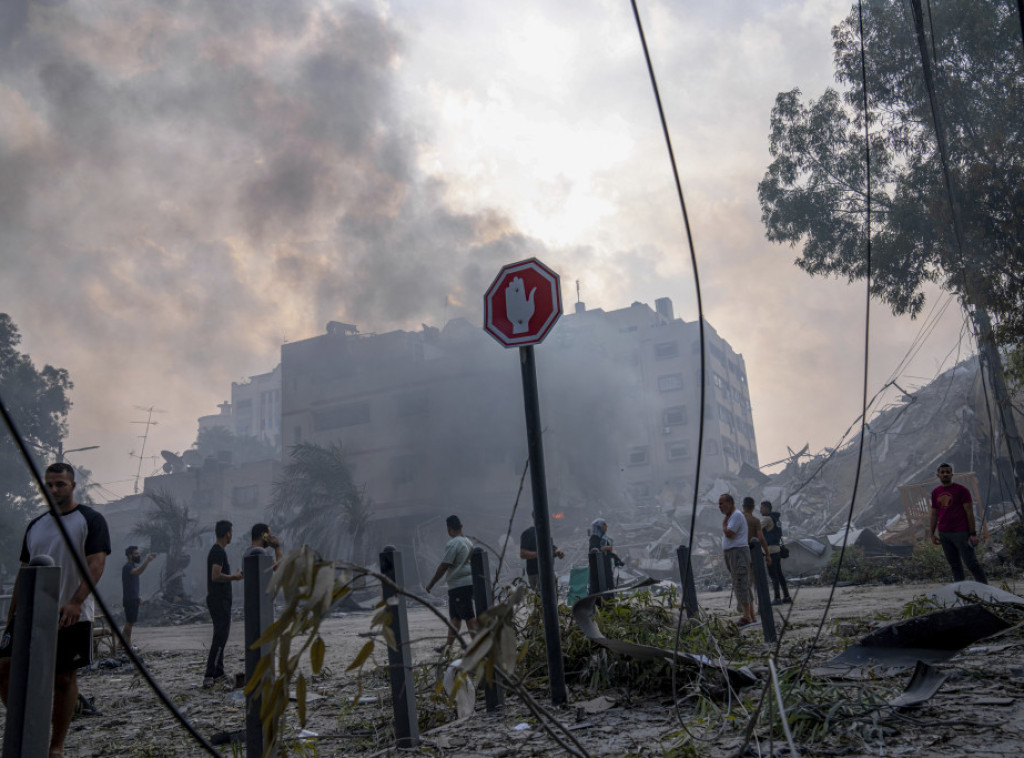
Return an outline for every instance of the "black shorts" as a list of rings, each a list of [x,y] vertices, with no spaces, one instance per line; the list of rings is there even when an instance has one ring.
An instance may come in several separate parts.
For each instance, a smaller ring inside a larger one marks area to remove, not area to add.
[[[58,631],[55,664],[55,673],[66,673],[88,665],[92,663],[93,640],[92,623],[88,621],[83,621],[68,627],[63,628]],[[15,625],[13,619],[0,640],[0,658],[11,657],[13,646],[13,631]]]
[[[450,619],[470,620],[475,618],[473,595],[473,586],[465,586],[448,590],[449,610],[449,615]]]
[[[123,605],[126,619],[126,623],[130,623],[134,624],[138,619],[140,604],[138,598],[133,601],[125,601]]]

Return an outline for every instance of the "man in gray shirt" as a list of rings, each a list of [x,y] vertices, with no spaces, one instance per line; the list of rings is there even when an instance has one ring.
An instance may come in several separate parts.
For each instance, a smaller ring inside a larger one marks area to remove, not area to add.
[[[461,623],[465,619],[468,631],[472,632],[476,627],[473,597],[471,558],[473,547],[473,542],[462,534],[462,523],[457,515],[447,517],[446,526],[450,539],[446,545],[444,554],[435,574],[425,587],[428,593],[443,575],[447,574],[450,626],[445,645],[440,646],[434,650],[440,652],[454,643],[456,632],[461,629]]]

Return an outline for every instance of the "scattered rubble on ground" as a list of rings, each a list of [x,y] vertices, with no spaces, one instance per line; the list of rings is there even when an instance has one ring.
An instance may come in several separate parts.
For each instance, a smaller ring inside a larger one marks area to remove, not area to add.
[[[823,663],[857,639],[901,619],[908,604],[926,608],[919,598],[949,592],[937,584],[912,586],[844,588],[834,599],[821,640],[812,652],[809,646],[828,597],[828,588],[803,588],[797,593],[774,665],[780,671],[794,735],[803,755],[894,756],[926,753],[937,757],[971,754],[1017,756],[1024,741],[1024,669],[1020,662],[1024,639],[1017,625],[996,638],[977,642],[935,666],[946,680],[916,708],[895,708],[911,679],[911,673],[851,682],[796,676],[808,653],[811,667]],[[775,646],[765,646],[757,629],[737,632],[718,625],[718,653],[733,661],[746,663],[761,681],[728,698],[699,697],[681,680],[677,713],[670,692],[623,686],[597,692],[571,677],[569,705],[549,710],[593,756],[735,756],[770,675],[768,659]],[[351,614],[324,620],[328,659],[325,674],[310,681],[309,719],[301,742],[320,756],[397,756],[390,730],[390,692],[381,665],[387,660],[381,643],[362,682],[345,670],[366,640],[371,614]],[[434,686],[446,668],[432,648],[443,633],[432,616],[415,606],[409,614],[420,703],[422,745],[411,754],[441,756],[548,756],[565,754],[514,696],[507,696],[504,711],[486,714],[481,694],[474,715],[461,722]],[[81,689],[99,714],[75,718],[68,741],[67,758],[197,756],[204,754],[161,706],[132,669],[127,665],[82,672]],[[205,691],[201,686],[208,626],[137,627],[143,659],[179,708],[207,738],[236,736],[245,723],[242,693],[225,682]],[[765,700],[748,755],[780,755],[786,739],[778,727],[778,707]],[[732,617],[728,591],[700,594],[701,605],[713,618]],[[229,646],[228,672],[241,670],[242,647],[234,636]],[[532,691],[542,705],[547,705],[542,671],[530,674]],[[293,709],[286,721],[297,746],[300,729]],[[222,755],[238,755],[222,744]]]

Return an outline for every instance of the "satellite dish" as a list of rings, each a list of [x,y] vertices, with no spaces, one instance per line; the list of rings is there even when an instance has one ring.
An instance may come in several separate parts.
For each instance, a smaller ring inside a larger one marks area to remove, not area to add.
[[[183,452],[181,458],[187,466],[191,467],[194,466],[198,466],[202,464],[202,458],[198,452],[192,448]]]
[[[163,468],[164,472],[169,474],[176,473],[181,473],[187,471],[187,466],[182,458],[176,454],[170,451],[162,450],[161,455],[165,461]]]

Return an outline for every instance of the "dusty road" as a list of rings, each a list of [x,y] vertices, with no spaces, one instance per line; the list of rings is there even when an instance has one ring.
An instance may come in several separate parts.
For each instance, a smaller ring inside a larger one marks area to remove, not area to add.
[[[1018,756],[1024,754],[1024,634],[1010,633],[992,645],[978,645],[939,667],[951,676],[936,696],[919,709],[884,709],[834,725],[835,738],[801,744],[801,755],[843,755]],[[762,688],[749,688],[727,716],[726,711],[687,724],[698,742],[681,747],[682,728],[665,693],[588,692],[572,684],[570,705],[552,711],[590,755],[736,755],[747,719]],[[318,736],[307,744],[305,755],[395,755],[387,725],[390,708],[386,679],[371,675],[362,681],[362,702],[352,705],[358,682],[345,669],[369,638],[371,613],[354,613],[324,621],[328,673],[311,688],[320,697],[310,704],[307,728]],[[67,756],[194,756],[206,754],[171,717],[134,671],[127,665],[84,672],[80,680],[82,693],[93,698],[101,715],[75,718],[68,741]],[[205,737],[244,729],[244,706],[240,692],[220,686],[204,691],[201,684],[211,626],[199,625],[170,627],[136,626],[135,639],[145,662],[185,715]],[[481,696],[474,717],[457,722],[453,709],[431,704],[436,719],[422,728],[423,745],[411,754],[446,756],[540,756],[564,754],[511,695],[502,713],[485,714]],[[845,644],[838,636],[860,635],[871,622],[898,619],[906,603],[938,586],[918,584],[893,586],[858,586],[838,589],[826,623],[819,663]],[[817,629],[828,595],[828,588],[811,587],[798,590],[778,661],[783,667],[800,656]],[[408,615],[415,636],[412,655],[428,697],[439,670],[435,648],[444,632],[429,611],[414,607]],[[757,629],[743,631],[741,641],[757,672],[770,652]],[[243,671],[242,624],[237,618],[232,625],[226,669],[231,672]],[[728,592],[700,594],[701,606],[713,615],[733,619]],[[902,690],[910,674],[871,684],[884,698]],[[772,755],[766,728],[759,727],[747,755]],[[851,697],[864,697],[864,684],[850,684]],[[382,642],[373,655],[376,664],[387,661]],[[600,694],[608,699],[591,709],[593,699]],[[775,737],[774,754],[783,755],[781,742]],[[222,755],[233,755],[229,745],[221,745]],[[689,702],[679,712],[693,716]],[[288,722],[298,730],[293,708]]]

